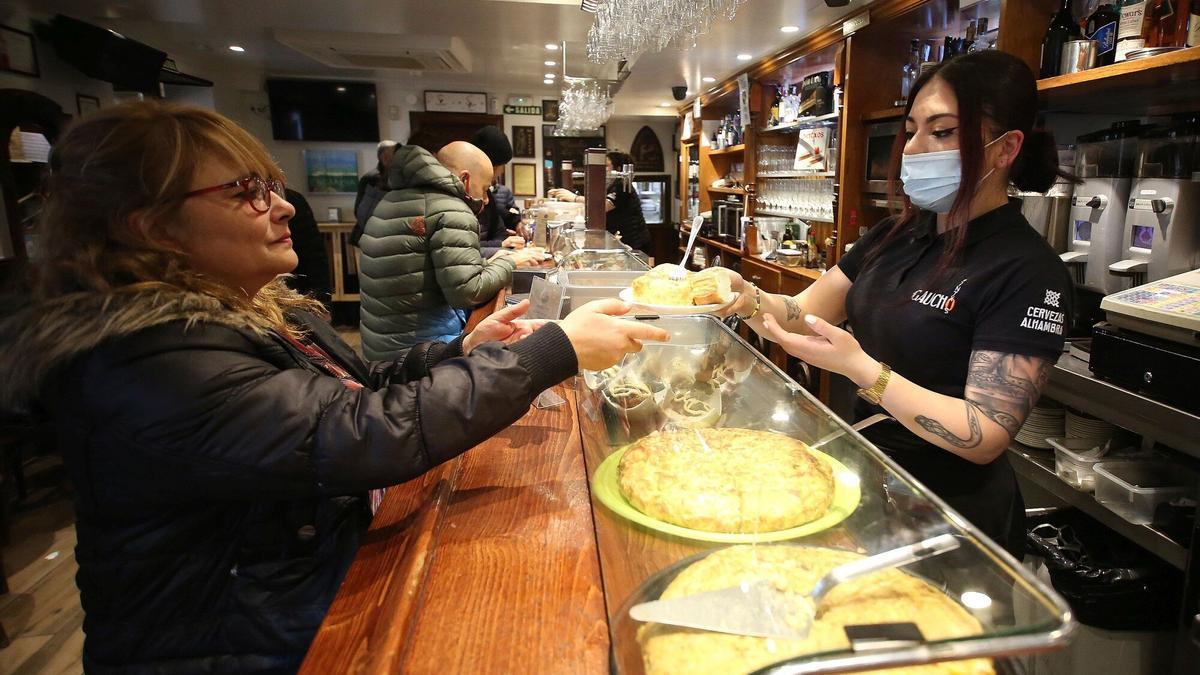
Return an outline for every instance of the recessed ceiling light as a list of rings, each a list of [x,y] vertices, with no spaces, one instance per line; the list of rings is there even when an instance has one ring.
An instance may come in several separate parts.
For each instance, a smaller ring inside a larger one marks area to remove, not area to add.
[[[336,86],[335,90],[340,93],[345,92],[347,91],[347,87],[345,86]]]
[[[544,76],[547,79],[553,79],[557,76],[553,73],[545,73]]]
[[[234,52],[241,53],[245,51],[244,47],[237,45],[229,45],[228,49]]]
[[[553,79],[545,79],[544,82],[544,84],[551,85],[555,84]]]
[[[800,30],[799,26],[791,25],[785,25],[780,27],[780,31],[784,33],[794,33]]]
[[[544,45],[547,50],[549,50],[554,51],[559,49],[559,45],[555,43],[548,43]]]
[[[547,60],[543,62],[545,66],[556,66],[557,62],[553,60]]]
[[[742,61],[747,61],[751,59],[752,55],[744,53],[736,55],[737,60]]]
[[[660,105],[660,107],[669,107],[672,105],[668,102],[662,102],[658,105]]]
[[[713,77],[707,76],[702,78],[702,81],[706,83],[712,83],[716,81],[717,80]]]

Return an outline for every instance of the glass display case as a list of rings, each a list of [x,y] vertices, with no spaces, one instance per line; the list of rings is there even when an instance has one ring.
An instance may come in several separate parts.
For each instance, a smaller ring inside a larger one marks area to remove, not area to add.
[[[621,242],[619,238],[604,229],[588,229],[581,227],[569,227],[565,230],[560,230],[551,245],[551,251],[554,255],[556,260],[561,260],[566,254],[579,249],[624,251],[630,249]]]
[[[709,316],[639,317],[671,332],[670,343],[649,343],[608,371],[583,373],[577,378],[579,419],[592,496],[611,638],[614,673],[720,672],[842,672],[912,664],[952,662],[928,672],[1002,673],[1011,655],[1063,646],[1076,625],[1064,601],[1012,559],[717,319]],[[666,597],[681,597],[766,580],[800,605],[816,580],[835,565],[944,534],[953,535],[957,548],[900,569],[878,572],[836,587],[814,611],[816,616],[805,638],[754,637],[635,621],[630,615],[631,606]],[[722,468],[725,458],[740,454],[749,460]]]
[[[571,251],[563,255],[558,261],[558,270],[596,270],[619,271],[647,271],[650,267],[644,260],[626,248],[614,249],[599,249],[580,248]]]

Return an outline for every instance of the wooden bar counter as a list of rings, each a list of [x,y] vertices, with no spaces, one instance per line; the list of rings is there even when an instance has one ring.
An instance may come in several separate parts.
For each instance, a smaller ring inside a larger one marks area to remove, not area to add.
[[[608,670],[608,632],[594,525],[571,381],[552,389],[568,402],[549,409],[534,409],[505,431],[420,478],[390,489],[307,655],[301,673],[547,672],[602,673]],[[471,327],[503,302],[502,295],[472,315]]]

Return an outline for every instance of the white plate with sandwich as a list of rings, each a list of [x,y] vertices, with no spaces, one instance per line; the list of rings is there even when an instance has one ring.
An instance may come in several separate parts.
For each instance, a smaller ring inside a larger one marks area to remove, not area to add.
[[[662,315],[680,315],[712,313],[726,308],[737,299],[738,293],[731,292],[728,278],[721,268],[711,268],[695,273],[689,271],[684,279],[677,281],[670,278],[671,272],[680,268],[672,264],[663,264],[656,267],[640,277],[634,279],[630,287],[620,291],[619,299],[635,306],[635,310],[643,310]]]

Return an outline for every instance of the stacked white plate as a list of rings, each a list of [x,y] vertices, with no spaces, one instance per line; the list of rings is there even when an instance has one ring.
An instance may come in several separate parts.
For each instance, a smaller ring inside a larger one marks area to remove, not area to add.
[[[1114,434],[1117,428],[1109,423],[1086,414],[1074,410],[1068,409],[1065,414],[1065,429],[1066,437],[1086,440],[1097,446],[1103,446]]]
[[[1022,427],[1016,434],[1015,440],[1024,445],[1044,449],[1051,449],[1051,445],[1045,440],[1048,438],[1061,437],[1065,430],[1064,420],[1065,411],[1057,402],[1044,401],[1033,408]]]

